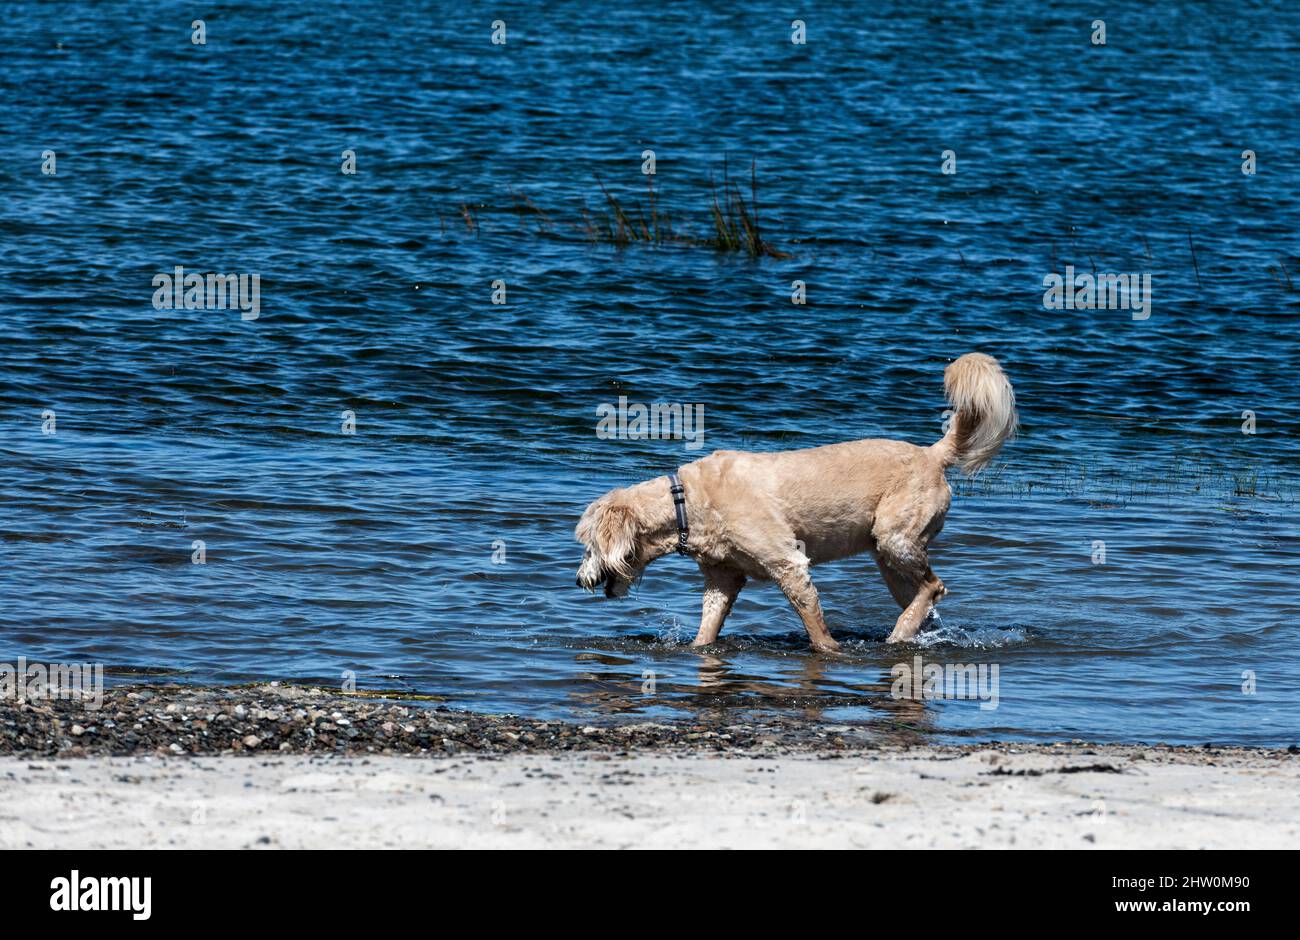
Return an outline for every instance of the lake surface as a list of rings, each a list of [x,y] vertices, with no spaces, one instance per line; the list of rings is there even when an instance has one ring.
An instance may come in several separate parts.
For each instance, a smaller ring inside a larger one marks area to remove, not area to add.
[[[789,9],[762,2],[743,12],[617,2],[481,13],[460,4],[223,5],[206,19],[206,45],[193,44],[190,4],[18,4],[0,29],[0,661],[104,662],[118,682],[158,676],[210,684],[275,679],[441,694],[455,707],[592,721],[781,716],[955,737],[1293,744],[1300,724],[1300,506],[1300,259],[1295,226],[1300,214],[1300,6],[1279,0],[1220,11],[1212,5],[1108,4],[1105,46],[1092,44],[1091,16],[1005,4],[950,4],[929,15],[900,2],[806,11],[807,44],[792,44]],[[867,556],[814,570],[841,658],[811,656],[799,621],[774,585],[746,587],[717,648],[692,652],[702,578],[677,555],[654,564],[630,599],[609,602],[575,588],[575,521],[604,490],[661,474],[717,448],[768,450],[879,436],[929,443],[941,436],[943,365],[973,349],[998,356],[1018,392],[1023,432],[981,478],[962,480],[932,561],[951,591],[916,646],[882,644],[898,612]],[[614,246],[589,239],[581,210],[604,212],[600,183],[625,205],[647,201],[643,151],[654,150],[656,201],[683,237],[710,237],[710,180],[756,178],[761,232],[785,257],[754,258],[687,242]],[[1149,318],[1121,309],[1044,309],[1044,277],[1067,267],[1151,275]],[[999,666],[998,708],[969,700],[901,704],[890,697],[891,666],[925,663]],[[174,270],[259,274],[259,317],[227,309],[155,309],[153,277]],[[703,450],[674,439],[602,439],[596,409],[626,400],[704,406]],[[506,44],[491,43],[494,18],[506,20]]]

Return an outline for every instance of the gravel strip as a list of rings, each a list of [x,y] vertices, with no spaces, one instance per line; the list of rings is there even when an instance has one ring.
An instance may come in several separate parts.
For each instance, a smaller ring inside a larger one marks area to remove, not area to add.
[[[275,683],[245,687],[217,688],[171,685],[135,685],[105,691],[101,707],[91,710],[78,701],[0,702],[0,755],[59,758],[155,755],[417,755],[439,757],[471,753],[512,754],[675,752],[767,756],[802,753],[828,757],[856,755],[880,749],[898,750],[927,742],[917,732],[878,726],[819,725],[778,719],[752,723],[697,719],[668,724],[644,723],[593,726],[504,715],[485,715],[317,688]],[[932,754],[986,752],[1061,754],[1064,747],[1077,757],[1120,755],[1128,759],[1213,764],[1223,759],[1295,760],[1298,748],[1177,747],[1164,745],[1093,745],[1076,741],[1053,744],[986,743],[928,748]]]

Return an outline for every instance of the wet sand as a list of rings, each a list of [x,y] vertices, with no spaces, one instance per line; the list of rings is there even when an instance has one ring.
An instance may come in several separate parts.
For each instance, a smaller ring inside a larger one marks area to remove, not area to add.
[[[1290,847],[1300,843],[1300,755],[1292,750],[1067,743],[930,746],[838,726],[708,723],[624,725],[604,728],[457,712],[294,687],[260,686],[242,689],[134,688],[115,690],[93,713],[75,702],[0,704],[0,848],[269,847],[581,847],[626,848],[769,847],[934,847],[1193,848]]]

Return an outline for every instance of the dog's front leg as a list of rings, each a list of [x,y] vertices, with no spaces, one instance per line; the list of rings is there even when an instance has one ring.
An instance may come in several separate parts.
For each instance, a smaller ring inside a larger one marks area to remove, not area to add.
[[[813,648],[817,651],[831,653],[839,651],[839,645],[832,637],[825,623],[818,593],[812,582],[807,565],[790,563],[772,571],[772,575],[802,619]]]
[[[888,643],[908,642],[914,638],[931,609],[947,591],[943,583],[927,565],[918,579],[905,574],[894,574],[882,563],[881,567],[891,588],[904,610],[897,620],[893,630],[887,639]],[[906,600],[909,588],[913,593],[911,600]],[[891,575],[897,580],[899,587],[895,590],[895,581],[890,580]]]
[[[701,623],[698,633],[691,645],[696,647],[709,645],[716,642],[722,626],[746,580],[745,575],[739,571],[723,566],[701,563],[701,569],[705,577],[705,585]]]

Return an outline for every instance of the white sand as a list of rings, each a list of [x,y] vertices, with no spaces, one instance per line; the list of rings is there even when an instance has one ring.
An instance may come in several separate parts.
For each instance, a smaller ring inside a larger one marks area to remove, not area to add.
[[[240,758],[0,759],[0,848],[275,847],[582,847],[627,848],[755,847],[1098,847],[1189,848],[1294,847],[1300,844],[1300,760],[1226,758],[1219,767],[1192,760],[1163,763],[1107,753],[1013,754],[916,749],[857,758],[670,756],[512,756],[504,758]],[[990,771],[1095,764],[1110,763],[1126,771],[990,777]]]

